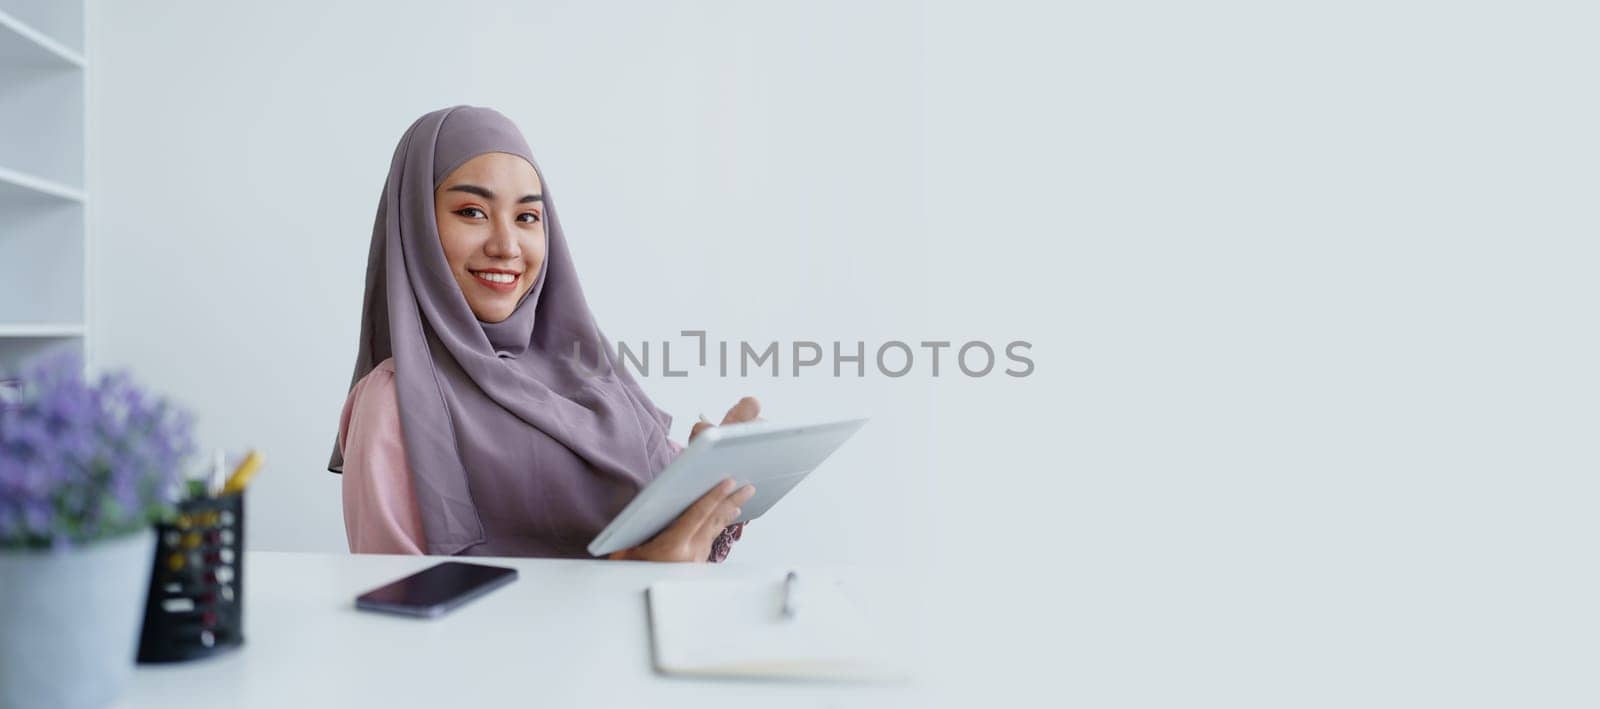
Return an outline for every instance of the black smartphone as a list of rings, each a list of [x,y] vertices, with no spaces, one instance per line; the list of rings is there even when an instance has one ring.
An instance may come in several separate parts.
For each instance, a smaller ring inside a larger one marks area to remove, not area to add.
[[[359,609],[423,617],[437,617],[450,610],[515,580],[518,575],[516,569],[451,561],[441,563],[367,592],[357,597],[356,604]]]

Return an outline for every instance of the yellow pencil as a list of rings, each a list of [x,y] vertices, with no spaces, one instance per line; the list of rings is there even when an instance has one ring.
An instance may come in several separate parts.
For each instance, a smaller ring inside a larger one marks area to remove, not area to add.
[[[223,489],[223,494],[234,494],[242,491],[258,471],[263,461],[262,455],[258,451],[252,450],[228,478]]]

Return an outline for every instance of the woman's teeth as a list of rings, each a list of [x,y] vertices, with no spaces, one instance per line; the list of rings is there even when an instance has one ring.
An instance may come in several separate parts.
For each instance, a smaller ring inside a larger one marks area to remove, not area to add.
[[[473,275],[487,281],[499,283],[511,283],[516,280],[516,276],[512,274],[499,273],[473,272]]]

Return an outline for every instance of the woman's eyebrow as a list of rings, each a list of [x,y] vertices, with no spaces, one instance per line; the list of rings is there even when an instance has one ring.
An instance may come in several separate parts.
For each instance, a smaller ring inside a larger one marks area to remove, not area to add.
[[[459,184],[448,188],[446,191],[460,191],[476,195],[489,200],[494,200],[495,196],[493,192],[485,188],[476,185],[468,184]],[[542,195],[538,194],[528,194],[519,199],[517,203],[527,203],[542,201]]]

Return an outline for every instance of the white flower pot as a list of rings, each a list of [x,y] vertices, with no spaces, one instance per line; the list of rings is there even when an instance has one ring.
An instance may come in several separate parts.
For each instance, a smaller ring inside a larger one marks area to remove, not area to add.
[[[61,552],[0,550],[0,709],[33,709],[45,707],[72,709],[104,707],[117,697],[126,682],[134,665],[152,563],[154,531],[147,530]]]

